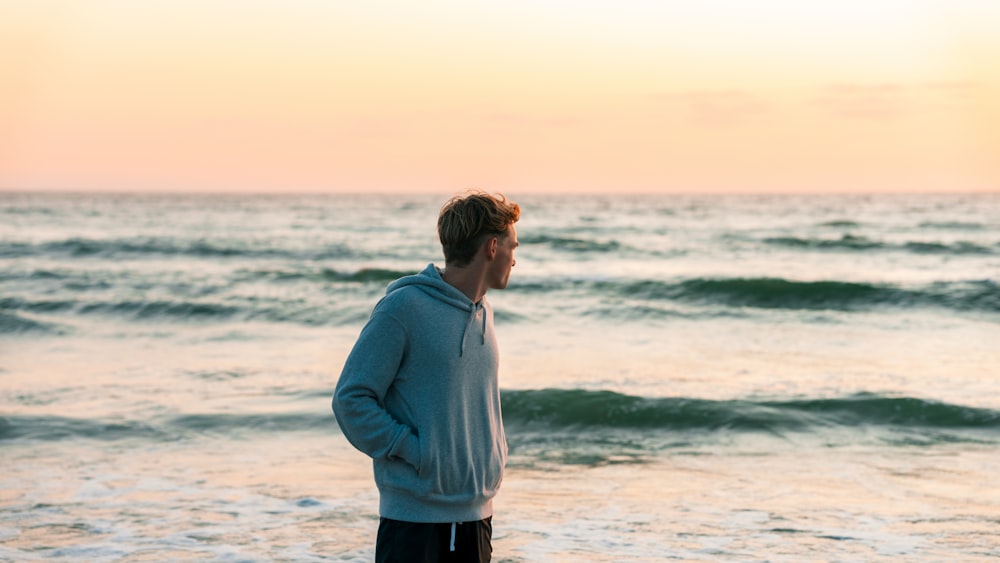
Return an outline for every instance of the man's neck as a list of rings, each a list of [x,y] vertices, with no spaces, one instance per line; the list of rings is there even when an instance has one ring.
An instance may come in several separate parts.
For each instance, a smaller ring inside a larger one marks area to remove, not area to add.
[[[456,288],[464,294],[474,303],[479,303],[486,294],[488,289],[481,269],[470,265],[470,267],[462,267],[448,266],[440,272],[443,280]]]

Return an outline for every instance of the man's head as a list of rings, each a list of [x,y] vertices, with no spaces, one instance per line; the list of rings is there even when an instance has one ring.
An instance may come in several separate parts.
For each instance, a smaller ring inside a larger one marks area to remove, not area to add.
[[[453,197],[441,209],[438,220],[438,233],[443,249],[447,266],[462,267],[469,265],[484,244],[495,238],[508,244],[516,246],[516,232],[513,226],[520,216],[520,206],[500,194],[494,195],[479,191],[472,191]],[[511,248],[511,266],[513,261]],[[507,249],[499,248],[501,252]]]

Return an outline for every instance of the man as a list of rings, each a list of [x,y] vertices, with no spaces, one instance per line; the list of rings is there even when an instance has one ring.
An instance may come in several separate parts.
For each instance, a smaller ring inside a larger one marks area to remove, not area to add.
[[[506,289],[518,244],[515,226],[520,214],[520,206],[501,195],[473,192],[450,199],[439,212],[438,232],[445,256],[445,269],[429,264],[422,272],[393,281],[374,309],[345,364],[333,397],[333,411],[348,441],[373,459],[374,476],[380,495],[380,523],[376,543],[376,562],[487,562],[491,560],[492,500],[500,484],[507,455],[507,444],[502,424],[498,378],[498,350],[493,327],[493,310],[484,297],[489,289]]]

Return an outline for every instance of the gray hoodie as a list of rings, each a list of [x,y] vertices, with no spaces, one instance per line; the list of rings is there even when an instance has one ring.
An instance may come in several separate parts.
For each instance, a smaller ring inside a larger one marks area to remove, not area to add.
[[[421,273],[397,280],[389,285],[385,296],[379,301],[345,363],[333,397],[333,409],[340,426],[350,443],[373,459],[375,481],[380,493],[380,516],[412,522],[462,522],[480,520],[492,515],[492,500],[499,487],[508,450],[502,422],[498,380],[498,351],[494,333],[492,308],[484,299],[478,304],[442,279],[437,268],[430,263]]]

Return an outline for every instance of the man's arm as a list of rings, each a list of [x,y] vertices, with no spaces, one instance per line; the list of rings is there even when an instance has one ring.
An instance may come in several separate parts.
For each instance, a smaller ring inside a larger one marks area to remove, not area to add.
[[[406,331],[400,323],[390,315],[376,312],[365,326],[346,362],[334,392],[332,407],[337,420],[345,436],[354,447],[373,458],[400,458],[418,469],[420,461],[419,442],[412,428],[396,420],[384,407],[386,394],[395,379],[406,345]]]

